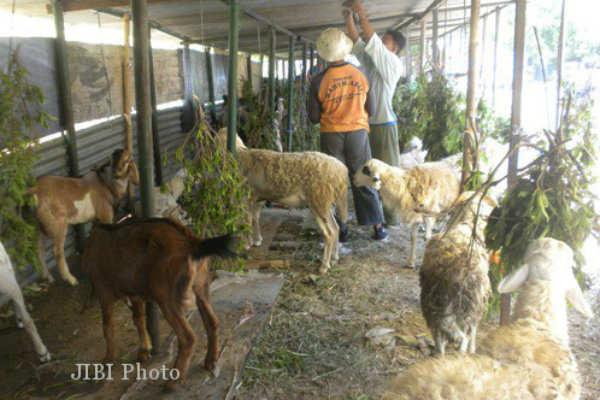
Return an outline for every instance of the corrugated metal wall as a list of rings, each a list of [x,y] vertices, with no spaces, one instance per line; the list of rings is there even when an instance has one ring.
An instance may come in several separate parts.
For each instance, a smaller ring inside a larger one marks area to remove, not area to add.
[[[83,174],[107,160],[116,148],[124,148],[126,144],[125,127],[123,116],[77,131],[77,142],[80,172]],[[163,167],[163,177],[166,182],[180,169],[174,159],[174,152],[182,143],[186,136],[181,127],[182,107],[175,107],[158,111],[158,119],[161,153],[166,158],[167,162]],[[67,157],[63,137],[43,143],[38,149],[39,159],[35,167],[35,175],[58,175],[67,176]],[[37,276],[31,267],[18,272],[20,285],[25,285],[35,280]],[[68,259],[75,251],[74,229],[70,228],[65,245],[65,254]],[[49,269],[54,269],[56,265],[52,252],[51,240],[47,240],[46,247],[47,264]],[[135,126],[135,116],[133,116],[133,152],[136,163],[138,159],[137,146],[137,136]],[[91,228],[91,224],[87,224],[86,231]],[[136,190],[136,198],[138,194],[140,190]]]

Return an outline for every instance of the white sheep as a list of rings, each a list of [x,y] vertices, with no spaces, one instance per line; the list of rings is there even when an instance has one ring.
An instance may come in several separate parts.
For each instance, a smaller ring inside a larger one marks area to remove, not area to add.
[[[401,218],[402,222],[412,227],[411,238],[411,248],[407,264],[411,267],[415,267],[417,235],[418,224],[425,222],[426,226],[426,239],[428,240],[431,236],[435,218],[439,214],[448,211],[458,198],[460,187],[459,177],[445,164],[436,162],[421,164],[409,170],[391,166],[377,159],[372,159],[367,162],[354,174],[354,182],[357,187],[368,186],[378,189],[385,207],[396,212]]]
[[[460,343],[460,351],[474,353],[477,325],[483,316],[491,290],[488,274],[488,256],[483,233],[486,222],[484,218],[490,214],[496,203],[493,199],[473,192],[464,192],[459,196],[454,207],[454,213],[444,233],[433,236],[427,243],[423,261],[419,273],[421,292],[420,298],[422,311],[435,342],[437,353],[444,355],[447,342]]]
[[[573,252],[565,243],[554,239],[544,238],[533,241],[528,247],[522,266],[503,279],[498,286],[499,293],[508,293],[520,289],[510,325],[497,328],[482,341],[477,355],[459,355],[454,358],[432,359],[416,364],[399,377],[395,378],[383,398],[388,399],[494,399],[498,400],[519,399],[579,399],[581,387],[576,361],[568,346],[566,298],[582,314],[591,318],[593,315],[572,272],[573,263]]]
[[[292,208],[309,208],[316,220],[324,236],[325,245],[320,270],[323,275],[330,267],[330,261],[339,259],[339,227],[335,217],[345,225],[347,218],[347,195],[348,169],[343,163],[331,156],[318,152],[304,152],[282,153],[268,150],[248,149],[237,136],[236,149],[240,171],[246,178],[251,190],[250,208],[253,230],[253,246],[259,246],[263,241],[260,233],[259,216],[264,201],[271,201]],[[222,138],[226,137],[226,129],[224,128],[218,133]]]
[[[15,314],[19,327],[24,327],[26,331],[32,339],[36,351],[41,362],[46,362],[50,361],[51,357],[39,335],[33,320],[29,314],[25,305],[22,292],[17,282],[12,264],[8,255],[2,243],[0,241],[0,293],[6,294],[13,302],[15,310]]]

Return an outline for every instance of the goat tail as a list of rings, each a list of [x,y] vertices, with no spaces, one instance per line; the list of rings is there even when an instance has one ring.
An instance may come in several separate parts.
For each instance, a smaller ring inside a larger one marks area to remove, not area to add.
[[[192,256],[195,261],[205,257],[215,255],[221,257],[237,257],[237,249],[240,242],[240,237],[229,234],[204,240],[196,241],[193,254]]]

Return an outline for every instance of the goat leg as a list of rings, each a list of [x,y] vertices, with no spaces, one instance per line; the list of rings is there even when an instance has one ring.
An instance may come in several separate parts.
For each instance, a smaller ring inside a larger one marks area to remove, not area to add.
[[[133,320],[136,326],[138,333],[140,344],[138,352],[138,360],[141,362],[147,362],[150,358],[150,352],[152,348],[150,339],[146,329],[146,325],[145,306],[144,301],[138,299],[134,299],[130,298],[132,304],[132,308]]]
[[[21,325],[26,331],[30,337],[34,345],[37,354],[41,362],[45,362],[50,361],[51,357],[39,335],[33,320],[29,314],[25,306],[22,294],[19,290],[12,294],[12,298],[15,309],[15,313],[20,319]]]
[[[67,231],[67,227],[66,222],[53,238],[53,247],[54,253],[57,263],[58,272],[62,279],[66,281],[70,284],[74,286],[78,283],[76,278],[71,275],[68,265],[65,258],[64,251],[64,247]]]
[[[216,372],[216,367],[218,356],[218,334],[219,320],[213,311],[210,303],[209,292],[204,288],[200,289],[195,287],[196,301],[198,310],[202,318],[205,329],[207,333],[207,338],[208,342],[207,347],[207,352],[204,363],[204,368],[209,371]]]
[[[192,354],[193,348],[196,342],[196,336],[190,325],[185,317],[177,307],[168,305],[163,302],[159,304],[165,318],[172,327],[176,334],[178,341],[178,351],[174,366],[179,372],[179,378],[176,380],[169,380],[164,384],[164,392],[173,392],[176,388],[178,381],[185,379]]]
[[[54,279],[47,269],[46,258],[46,237],[38,226],[37,233],[37,244],[38,258],[40,265],[42,269],[42,277],[51,283]]]
[[[114,329],[113,312],[112,301],[107,301],[107,299],[99,298],[101,306],[103,323],[103,331],[106,343],[106,353],[104,359],[104,363],[111,363],[114,359]]]
[[[416,254],[416,248],[418,237],[418,224],[414,223],[413,223],[411,227],[411,244],[409,256],[406,267],[409,268],[415,268]]]
[[[471,327],[470,336],[469,349],[469,353],[474,354],[476,350],[476,337],[477,327],[478,326],[474,325]]]

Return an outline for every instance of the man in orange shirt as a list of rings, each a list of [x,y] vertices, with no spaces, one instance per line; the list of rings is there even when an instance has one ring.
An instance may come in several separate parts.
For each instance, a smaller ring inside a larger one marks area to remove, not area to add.
[[[353,43],[339,28],[329,28],[322,33],[317,42],[318,55],[329,62],[329,66],[322,72],[313,77],[307,102],[308,117],[313,124],[320,123],[320,137],[321,151],[342,161],[348,167],[350,178],[367,161],[372,158],[368,135],[369,129],[369,116],[375,108],[374,96],[368,78],[360,69],[344,61],[345,57],[349,55],[352,49]],[[358,224],[365,226],[374,226],[376,240],[386,240],[388,235],[383,226],[383,216],[382,207],[378,194],[374,189],[366,187],[357,188],[352,183],[352,190]],[[340,224],[340,241],[347,241],[347,227]]]

